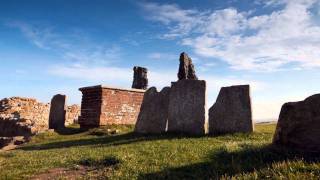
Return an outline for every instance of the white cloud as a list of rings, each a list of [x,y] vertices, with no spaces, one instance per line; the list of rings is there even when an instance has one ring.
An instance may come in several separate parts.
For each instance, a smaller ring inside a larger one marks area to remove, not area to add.
[[[161,37],[165,39],[170,39],[183,35],[190,33],[190,31],[198,25],[199,21],[202,17],[203,13],[199,13],[198,11],[190,9],[186,10],[181,9],[178,5],[172,4],[167,4],[161,5],[156,3],[150,2],[148,3],[140,3],[140,5],[148,14],[147,19],[160,22],[169,27],[170,31],[170,32],[165,34]]]
[[[283,4],[283,8],[279,10],[275,10],[269,14],[258,15],[254,16],[247,12],[240,12],[233,8],[229,8],[203,13],[196,10],[189,10],[183,9],[176,5],[161,5],[152,3],[152,9],[157,11],[148,11],[153,20],[163,23],[169,29],[165,36],[181,37],[181,44],[192,48],[196,54],[205,57],[218,58],[230,64],[231,68],[238,69],[245,69],[259,71],[269,71],[280,70],[290,63],[295,63],[297,67],[292,68],[301,68],[320,67],[320,31],[320,27],[314,20],[314,16],[318,15],[310,11],[311,7],[318,6],[319,0],[284,0],[280,1],[263,1],[267,6]],[[169,9],[170,13],[166,14],[158,12],[167,12],[162,9]],[[177,18],[174,14],[180,14],[181,19]]]
[[[219,10],[215,11],[207,17],[205,22],[202,22],[202,26],[199,28],[201,32],[210,35],[217,36],[221,36],[223,37],[239,31],[245,28],[245,13],[238,13],[236,9],[232,8],[226,8],[228,9]]]
[[[155,60],[177,60],[178,58],[178,56],[174,54],[166,53],[155,52],[150,54],[149,53],[148,58]]]

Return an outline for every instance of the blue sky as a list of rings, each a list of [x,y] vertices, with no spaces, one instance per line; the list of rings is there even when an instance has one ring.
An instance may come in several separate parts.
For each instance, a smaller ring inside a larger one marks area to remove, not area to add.
[[[0,3],[0,50],[1,72],[0,81],[1,85],[0,98],[15,96],[33,97],[43,102],[49,102],[52,96],[58,92],[68,95],[68,103],[80,103],[82,94],[78,91],[79,87],[101,84],[129,88],[132,82],[132,67],[136,65],[149,68],[150,85],[160,89],[165,86],[169,86],[171,81],[177,80],[178,62],[179,54],[183,51],[187,52],[193,59],[198,77],[207,81],[208,87],[208,108],[213,104],[221,86],[250,84],[254,119],[264,119],[277,118],[282,104],[289,101],[302,100],[308,96],[320,92],[320,80],[320,4],[319,0],[214,0],[143,1],[123,0],[112,1],[94,0],[50,0],[46,1],[36,0],[21,1],[9,0]]]

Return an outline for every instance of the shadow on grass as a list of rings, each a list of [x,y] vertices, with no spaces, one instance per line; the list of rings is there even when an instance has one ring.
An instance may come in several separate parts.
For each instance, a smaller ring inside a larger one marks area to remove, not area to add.
[[[55,130],[55,132],[61,135],[72,135],[77,134],[88,131],[88,129],[84,129],[73,127],[66,127],[64,128],[63,128]]]
[[[94,145],[99,145],[114,146],[133,143],[137,142],[146,141],[158,140],[165,139],[178,139],[188,137],[190,137],[199,138],[204,136],[190,136],[181,134],[177,134],[147,135],[139,134],[131,132],[129,133],[117,135],[111,135],[105,136],[86,139],[82,139],[65,141],[54,142],[50,143],[37,145],[25,146],[18,148],[20,149],[28,151],[35,150],[44,150],[53,149],[64,148],[81,146]],[[89,134],[91,134],[90,131]]]
[[[216,151],[211,154],[208,162],[204,162],[176,168],[168,168],[162,171],[154,173],[144,174],[140,175],[138,179],[197,179],[219,179],[223,178],[230,179],[230,177],[239,174],[248,173],[261,169],[265,168],[270,167],[272,163],[281,162],[291,160],[302,160],[308,163],[316,162],[320,162],[320,154],[304,154],[300,152],[292,151],[284,148],[274,147],[270,145],[263,147],[258,148],[256,147],[247,147],[240,151],[233,152],[229,152],[225,149],[223,149]],[[316,175],[320,176],[320,171],[318,171]],[[258,177],[264,179],[269,177]],[[305,169],[304,171],[309,171]]]
[[[121,163],[121,160],[116,157],[111,156],[109,157],[105,157],[101,159],[98,160],[89,158],[85,159],[80,160],[82,161],[76,162],[76,164],[79,164],[83,166],[90,167],[94,167],[96,168],[116,166]]]

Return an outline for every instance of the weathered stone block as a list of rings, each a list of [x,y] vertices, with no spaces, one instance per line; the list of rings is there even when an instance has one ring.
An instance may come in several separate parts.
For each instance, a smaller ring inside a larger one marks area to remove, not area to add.
[[[194,66],[192,62],[192,59],[187,55],[188,54],[184,52],[180,54],[179,62],[180,60],[178,75],[178,79],[180,80],[184,79],[188,79],[197,80],[198,79],[196,75]]]
[[[252,132],[254,128],[252,120],[251,102],[250,95],[250,89],[249,85],[238,85],[240,86],[222,87],[215,104],[209,109],[209,133],[212,134],[237,133],[238,132]]]
[[[137,89],[147,89],[148,87],[148,81],[147,74],[148,70],[145,68],[136,66],[133,68],[134,72],[134,78],[132,86],[132,88]]]
[[[206,110],[206,82],[202,80],[181,80],[172,83],[169,99],[168,125],[168,132],[185,133],[195,135],[200,135],[205,134]]]
[[[135,132],[142,133],[151,133],[153,134],[158,133],[162,133],[166,131],[166,126],[168,118],[168,111],[169,101],[170,87],[166,87],[161,90],[161,92],[157,92],[157,90],[155,87],[151,87],[145,92],[143,100],[137,122],[135,128]]]
[[[299,150],[309,152],[320,152],[320,94],[316,94],[307,98],[303,101],[286,103],[282,106],[275,134],[273,140],[273,144],[285,146]]]
[[[66,104],[65,106],[66,96],[64,95],[58,94],[52,97],[51,103],[49,119],[49,129],[56,129],[63,128],[65,127],[66,113]]]

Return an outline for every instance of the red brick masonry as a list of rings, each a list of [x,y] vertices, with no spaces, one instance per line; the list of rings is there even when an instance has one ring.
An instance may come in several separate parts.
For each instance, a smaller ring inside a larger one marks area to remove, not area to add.
[[[79,118],[79,123],[81,127],[97,127],[102,125],[115,124],[135,124],[139,113],[145,90],[135,89],[125,89],[108,87],[100,85],[98,86],[85,87],[78,89],[82,92],[81,115]]]

